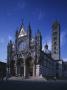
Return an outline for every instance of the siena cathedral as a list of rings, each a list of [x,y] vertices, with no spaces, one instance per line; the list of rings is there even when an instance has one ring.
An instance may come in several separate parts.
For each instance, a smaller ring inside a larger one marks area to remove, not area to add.
[[[33,38],[32,31],[30,24],[28,26],[27,30],[25,30],[23,22],[20,26],[19,30],[16,31],[15,38],[15,42],[11,42],[13,41],[11,39],[9,43],[8,42],[7,51],[7,63],[8,73],[9,77],[16,76],[14,77],[19,77],[19,76],[23,78],[38,77],[42,76],[43,77],[61,77],[62,75],[62,60],[60,60],[60,25],[57,21],[53,23],[52,28],[52,51],[48,50],[48,46],[47,42],[45,46],[44,44],[44,50],[42,50],[42,36],[40,31],[38,29],[36,34]],[[57,69],[59,70],[56,70]]]

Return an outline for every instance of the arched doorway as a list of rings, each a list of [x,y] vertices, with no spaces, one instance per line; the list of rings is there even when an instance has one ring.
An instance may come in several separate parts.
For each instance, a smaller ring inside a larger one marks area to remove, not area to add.
[[[14,66],[15,62],[16,61],[12,60],[10,62],[10,74],[11,76],[15,76],[15,70]]]
[[[17,61],[17,73],[19,76],[23,76],[24,74],[24,64],[23,66],[24,62],[22,58],[19,58]]]
[[[32,76],[33,76],[33,61],[32,57],[27,57],[26,62],[26,75],[27,77]]]

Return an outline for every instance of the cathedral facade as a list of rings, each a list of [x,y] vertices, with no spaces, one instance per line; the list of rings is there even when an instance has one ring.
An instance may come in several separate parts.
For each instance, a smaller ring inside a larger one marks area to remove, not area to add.
[[[40,33],[38,29],[37,35],[33,38],[32,36],[32,32],[31,27],[29,24],[28,29],[26,33],[24,27],[23,22],[22,24],[19,31],[16,31],[15,43],[13,43],[10,39],[10,43],[8,43],[7,52],[8,53],[7,58],[8,67],[8,71],[10,75],[15,76],[13,75],[26,77],[33,76],[37,76],[35,75],[39,76],[40,72],[39,71],[40,66],[39,64],[41,57],[42,44],[42,40],[41,31]]]
[[[58,22],[55,22],[52,26],[52,51],[48,50],[48,46],[46,42],[46,45],[44,46],[44,50],[42,50],[42,36],[40,31],[38,30],[36,35],[33,38],[32,34],[32,30],[30,24],[29,25],[27,30],[25,30],[23,22],[22,25],[21,23],[20,29],[16,31],[15,37],[15,41],[14,43],[10,40],[9,44],[8,42],[7,51],[7,64],[8,74],[10,77],[13,76],[18,76],[16,77],[20,76],[24,78],[37,77],[41,77],[39,76],[46,77],[62,77],[62,60],[60,60],[60,36],[59,32],[60,34],[59,26]]]

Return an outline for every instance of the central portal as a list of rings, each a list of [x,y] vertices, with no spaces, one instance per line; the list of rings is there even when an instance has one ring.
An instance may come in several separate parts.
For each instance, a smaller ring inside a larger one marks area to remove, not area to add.
[[[26,76],[28,77],[33,76],[33,61],[32,57],[28,57],[26,60]]]
[[[17,61],[17,72],[18,76],[23,76],[24,74],[24,64],[23,66],[24,62],[22,58],[19,58]]]

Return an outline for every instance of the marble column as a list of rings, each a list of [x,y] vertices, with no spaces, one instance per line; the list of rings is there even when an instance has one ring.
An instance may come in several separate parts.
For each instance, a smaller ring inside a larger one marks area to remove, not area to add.
[[[17,77],[17,60],[15,60],[15,71]]]
[[[33,65],[33,77],[35,77],[35,65]]]
[[[26,76],[26,70],[25,59],[24,60],[24,79]]]
[[[36,66],[36,77],[39,77],[40,75],[40,65],[38,63]]]

